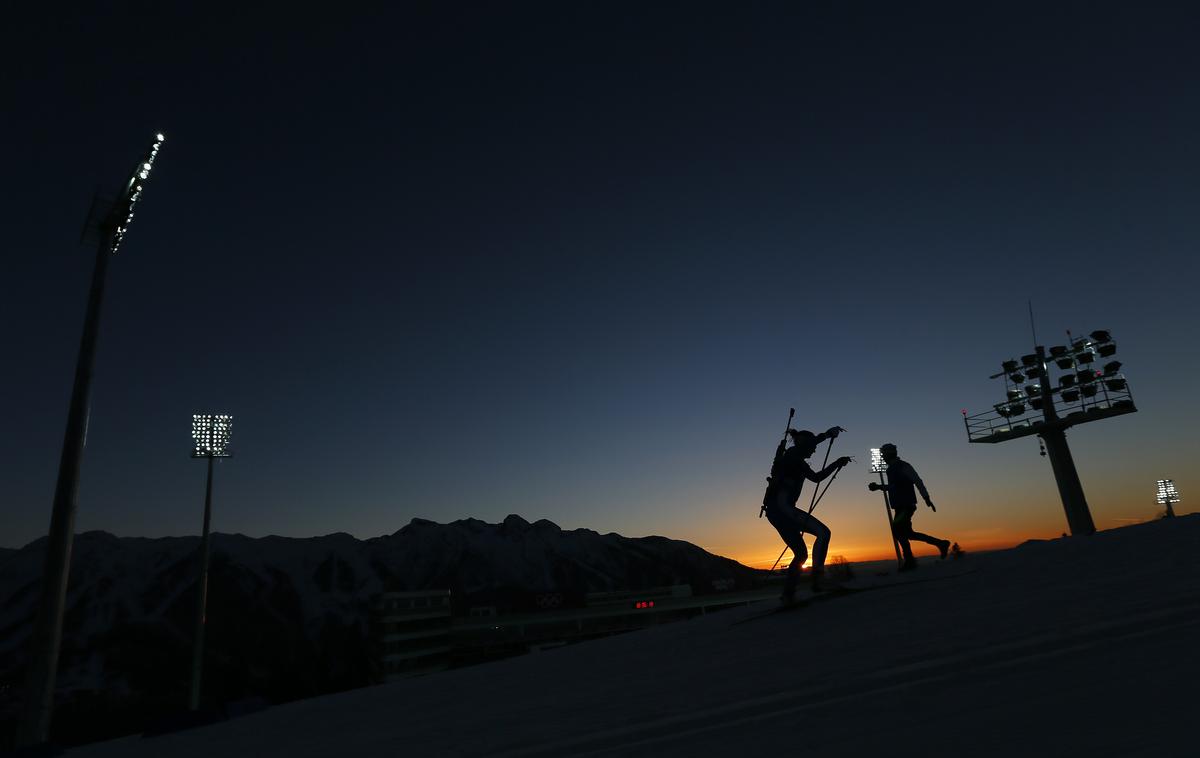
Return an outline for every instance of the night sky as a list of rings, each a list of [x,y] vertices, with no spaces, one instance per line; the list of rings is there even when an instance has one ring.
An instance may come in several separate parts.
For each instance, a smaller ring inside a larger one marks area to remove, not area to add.
[[[193,411],[233,413],[233,458],[217,464],[213,529],[251,535],[390,534],[413,518],[499,520],[509,513],[630,536],[665,534],[750,563],[772,562],[783,543],[757,512],[772,454],[793,405],[801,428],[847,427],[832,451],[856,457],[815,513],[834,530],[830,554],[863,559],[890,554],[881,497],[867,491],[869,448],[891,440],[923,476],[940,511],[918,513],[916,527],[976,549],[1060,535],[1067,527],[1050,468],[1033,438],[996,445],[968,445],[960,410],[981,411],[1003,398],[998,363],[1032,350],[1028,301],[1043,345],[1096,329],[1111,329],[1140,411],[1067,433],[1098,529],[1154,517],[1154,480],[1175,478],[1185,514],[1200,491],[1195,393],[1200,176],[1200,12],[1177,4],[646,3],[279,5],[273,9],[145,2],[10,18],[4,57],[4,370],[0,375],[9,433],[0,437],[0,546],[18,547],[46,534],[94,251],[78,239],[95,187],[117,188],[159,130],[167,136],[131,230],[109,271],[76,527],[135,537],[200,533],[205,465],[190,458]]]

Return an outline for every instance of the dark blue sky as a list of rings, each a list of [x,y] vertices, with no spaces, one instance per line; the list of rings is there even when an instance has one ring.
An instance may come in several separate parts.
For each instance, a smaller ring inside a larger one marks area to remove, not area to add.
[[[117,186],[157,130],[168,136],[135,223],[110,271],[77,526],[130,536],[199,532],[204,466],[188,458],[191,412],[232,412],[236,457],[219,468],[214,528],[251,534],[391,533],[412,518],[498,520],[508,513],[626,534],[666,533],[742,559],[774,551],[775,533],[753,514],[789,405],[803,427],[846,426],[845,450],[861,456],[885,440],[898,442],[943,502],[941,529],[980,545],[1066,529],[1052,478],[1033,441],[969,447],[958,410],[981,410],[1001,398],[989,374],[1031,345],[1026,300],[1033,299],[1040,342],[1060,344],[1064,330],[1112,329],[1141,413],[1078,429],[1070,437],[1099,527],[1151,515],[1153,480],[1173,476],[1185,496],[1196,490],[1193,385],[1200,362],[1185,340],[1196,325],[1200,13],[1170,4],[866,4],[467,4],[257,9],[132,3],[14,20],[17,41],[5,51],[7,162],[3,390],[15,434],[4,435],[0,545],[19,546],[46,532],[93,251],[77,242],[94,186]],[[871,533],[879,507],[856,470],[821,507],[848,554],[888,538]]]

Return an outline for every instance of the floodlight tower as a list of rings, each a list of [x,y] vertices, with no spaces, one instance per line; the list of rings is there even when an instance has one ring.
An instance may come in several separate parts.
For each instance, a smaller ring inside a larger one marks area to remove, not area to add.
[[[887,469],[887,465],[882,456],[881,448],[873,448],[870,450],[871,458],[871,472],[879,474],[879,484],[884,486],[884,473]],[[883,494],[889,530],[896,553],[898,564],[902,564],[903,560],[899,544],[895,537],[893,530],[893,515],[890,506],[890,501],[887,490],[883,489]]]
[[[31,640],[26,680],[23,721],[17,743],[22,746],[31,746],[46,742],[53,708],[53,701],[73,538],[80,472],[90,409],[90,387],[109,258],[117,252],[132,222],[135,207],[141,196],[164,138],[159,132],[145,156],[135,167],[118,197],[104,209],[97,210],[102,203],[94,201],[85,230],[85,237],[95,231],[98,241],[82,336],[77,357],[74,381],[56,486],[42,579],[41,596]]]
[[[1004,377],[1007,400],[993,406],[992,410],[970,416],[962,412],[970,443],[995,443],[1032,435],[1040,436],[1054,473],[1071,534],[1086,535],[1095,532],[1095,528],[1065,435],[1067,429],[1079,424],[1137,411],[1119,361],[1110,361],[1100,371],[1092,366],[1098,358],[1110,358],[1117,350],[1109,331],[1093,331],[1088,337],[1072,338],[1068,331],[1068,345],[1051,347],[1048,351],[1039,344],[1031,354],[1002,362],[1002,371],[989,378]],[[1050,363],[1064,372],[1055,387],[1050,380],[1048,358]]]
[[[1157,496],[1156,500],[1157,504],[1165,506],[1165,512],[1164,517],[1171,518],[1175,516],[1172,504],[1181,502],[1173,480],[1169,479],[1163,480],[1157,480]]]
[[[193,418],[192,432],[195,446],[191,457],[207,459],[207,474],[202,543],[200,550],[201,564],[198,586],[196,624],[193,645],[192,672],[189,708],[193,711],[198,710],[200,693],[206,611],[206,602],[210,547],[210,526],[214,459],[232,457],[227,448],[231,433],[232,415],[195,414]]]

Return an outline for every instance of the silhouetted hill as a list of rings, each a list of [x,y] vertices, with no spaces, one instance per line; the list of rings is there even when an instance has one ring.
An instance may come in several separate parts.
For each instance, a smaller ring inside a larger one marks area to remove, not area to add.
[[[213,704],[257,696],[277,702],[366,685],[377,679],[369,638],[372,598],[386,590],[450,589],[458,610],[472,604],[523,607],[523,598],[552,590],[581,599],[584,593],[690,583],[698,595],[710,590],[717,579],[749,587],[756,571],[687,543],[662,537],[630,538],[583,529],[563,530],[545,519],[531,524],[515,514],[496,525],[469,518],[444,525],[418,518],[393,534],[363,541],[343,533],[303,539],[214,534],[209,591],[204,693]],[[187,692],[196,598],[199,537],[123,538],[97,530],[77,535],[74,545],[58,683],[61,705],[54,721],[58,734],[84,740],[141,730],[148,719],[183,708]],[[18,684],[38,593],[46,539],[0,555],[0,686]],[[9,686],[9,701],[20,687]]]

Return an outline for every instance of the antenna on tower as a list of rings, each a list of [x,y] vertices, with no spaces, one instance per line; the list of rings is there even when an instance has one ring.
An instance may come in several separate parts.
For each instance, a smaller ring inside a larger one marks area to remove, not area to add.
[[[1034,317],[1031,297],[1028,301],[1028,306],[1030,321],[1031,331],[1033,338],[1033,347],[1036,349],[1038,343],[1036,335],[1036,331],[1034,321]]]

